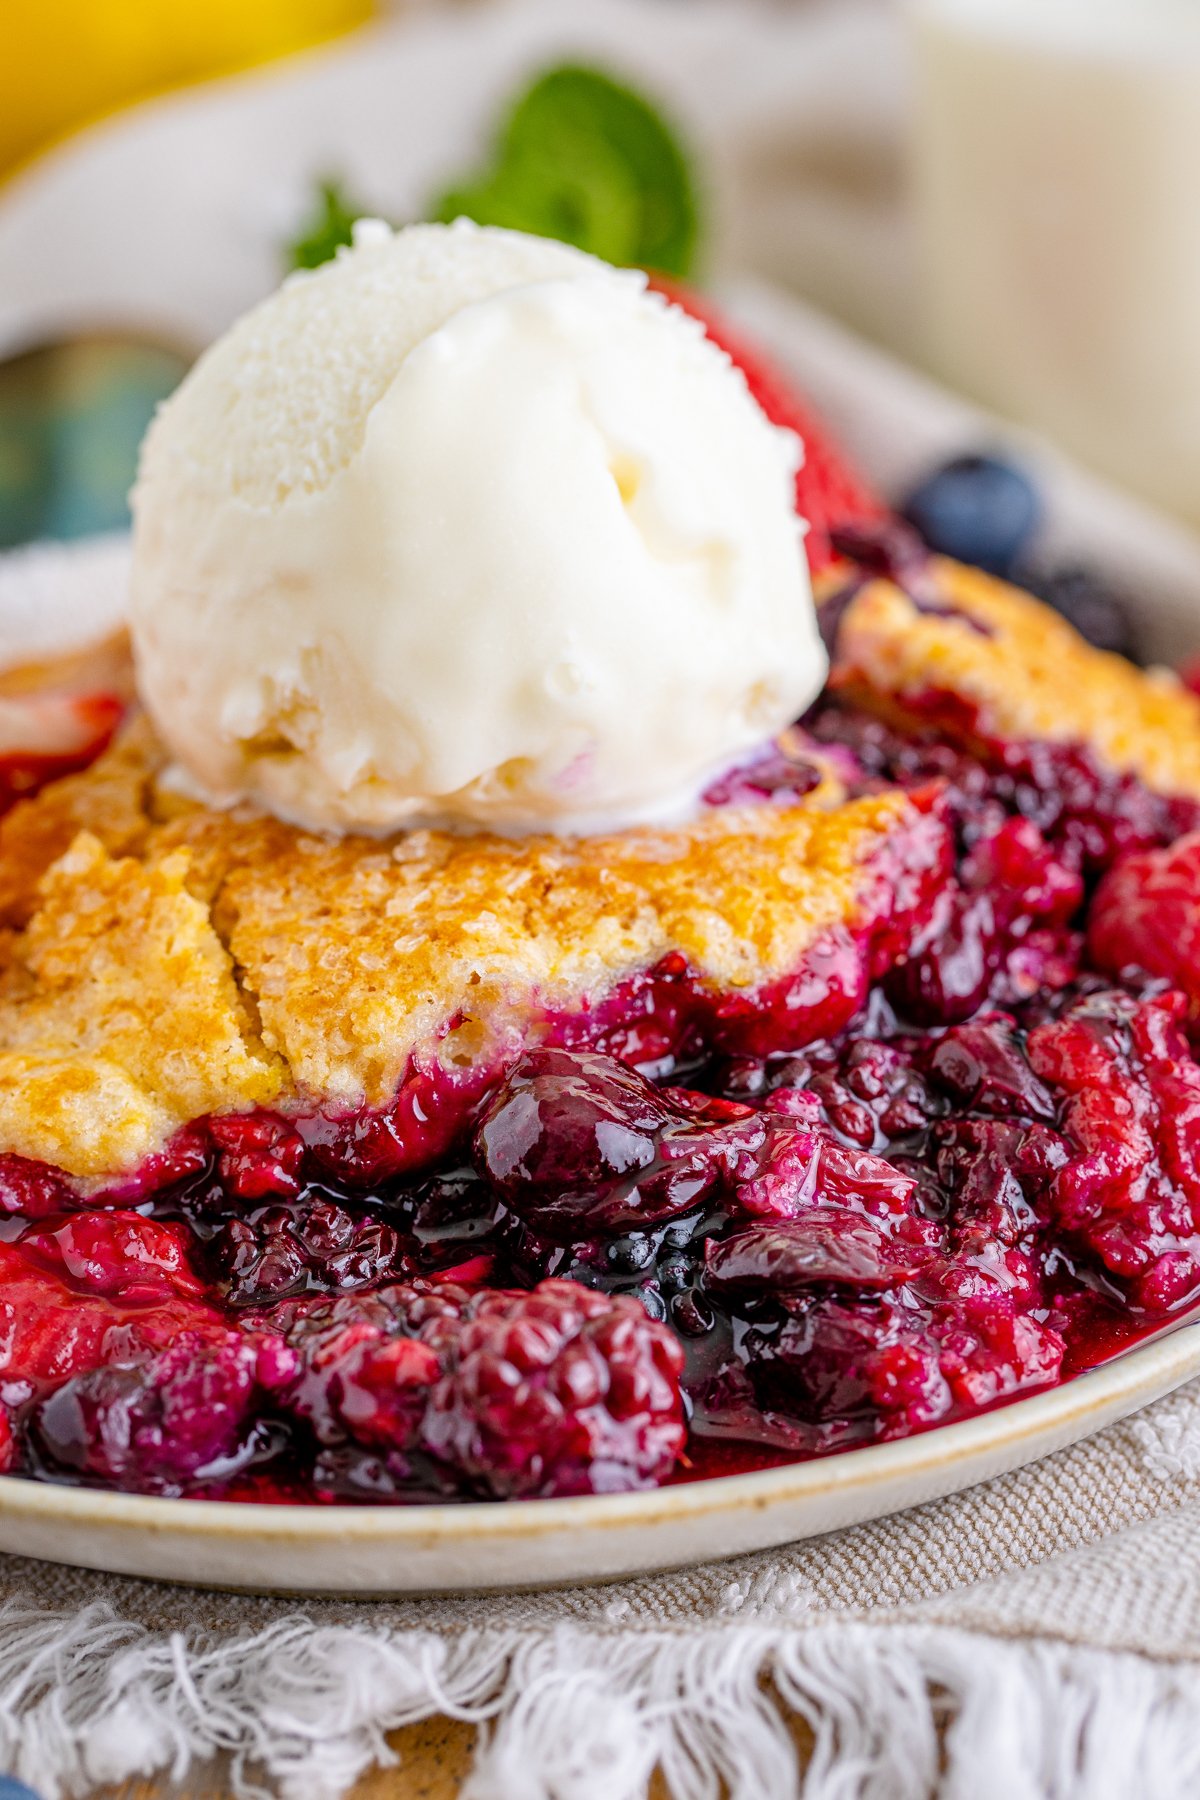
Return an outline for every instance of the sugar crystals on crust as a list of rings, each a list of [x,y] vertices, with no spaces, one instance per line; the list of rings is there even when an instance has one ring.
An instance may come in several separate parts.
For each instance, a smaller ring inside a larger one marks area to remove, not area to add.
[[[42,882],[41,903],[16,950],[0,1012],[0,1135],[4,1148],[90,1177],[133,1164],[154,1150],[184,1121],[229,1104],[268,1103],[278,1097],[285,1078],[281,1063],[263,1050],[233,978],[229,956],[214,932],[205,906],[186,891],[187,854],[181,851],[149,863],[110,857],[94,835],[83,832]]]
[[[913,802],[898,791],[842,803],[828,781],[809,803],[713,809],[686,827],[571,841],[411,833],[394,840],[322,839],[245,810],[224,813],[177,801],[156,783],[159,749],[139,724],[91,767],[15,808],[0,830],[11,931],[0,995],[0,1147],[91,1177],[132,1165],[193,1116],[261,1104],[386,1103],[417,1050],[465,1061],[501,1055],[537,1033],[546,1012],[594,1003],[619,982],[677,950],[712,987],[745,991],[792,971],[822,931],[857,922],[878,900],[877,854],[917,816]]]
[[[898,719],[926,722],[935,717],[939,732],[968,743],[1045,741],[1086,746],[1109,771],[1135,775],[1157,793],[1200,799],[1200,701],[1168,670],[1141,671],[1121,657],[1092,648],[1054,611],[1025,592],[973,568],[945,559],[933,560],[930,590],[942,609],[931,610],[887,578],[867,581],[841,613],[832,683],[848,697]],[[958,703],[952,709],[935,703],[948,697]],[[825,595],[831,600],[838,584],[828,582]]]

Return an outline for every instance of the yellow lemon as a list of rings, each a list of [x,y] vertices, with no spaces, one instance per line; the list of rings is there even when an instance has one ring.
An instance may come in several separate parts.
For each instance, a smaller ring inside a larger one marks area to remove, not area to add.
[[[286,54],[360,24],[376,10],[372,0],[185,0],[11,0],[3,9],[3,45],[0,54],[0,175],[74,127],[120,106],[174,86],[225,73]]]

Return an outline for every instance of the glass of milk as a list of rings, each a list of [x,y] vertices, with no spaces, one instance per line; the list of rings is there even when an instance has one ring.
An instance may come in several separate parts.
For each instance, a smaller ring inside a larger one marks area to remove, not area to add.
[[[911,0],[916,80],[913,175],[922,341],[927,360],[945,379],[1013,419],[1033,425],[1129,488],[1200,525],[1200,0]]]

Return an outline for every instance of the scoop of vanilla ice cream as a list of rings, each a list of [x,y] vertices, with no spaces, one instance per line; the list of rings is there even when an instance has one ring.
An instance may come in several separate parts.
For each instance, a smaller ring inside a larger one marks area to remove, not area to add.
[[[465,223],[392,231],[372,221],[332,265],[293,277],[209,350],[158,415],[146,439],[134,500],[133,635],[143,699],[189,783],[215,804],[246,798],[309,828],[382,832],[419,823],[467,823],[500,831],[586,831],[683,815],[711,775],[796,716],[819,689],[825,669],[792,494],[798,442],[766,421],[736,370],[693,321],[626,273],[556,243]]]

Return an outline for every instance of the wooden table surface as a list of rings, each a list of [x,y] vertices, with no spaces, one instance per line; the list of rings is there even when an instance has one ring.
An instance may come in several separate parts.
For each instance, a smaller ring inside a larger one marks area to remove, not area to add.
[[[350,1800],[455,1800],[470,1765],[476,1729],[448,1719],[433,1719],[394,1733],[391,1741],[402,1759],[398,1768],[372,1771],[354,1789]],[[102,1800],[231,1800],[231,1789],[219,1773],[189,1778],[181,1783],[135,1782],[105,1794]]]
[[[392,1734],[391,1741],[402,1760],[396,1768],[371,1772],[358,1783],[347,1800],[456,1800],[471,1763],[476,1728],[450,1719],[432,1719]],[[232,1800],[230,1789],[219,1774],[191,1778],[179,1784],[134,1782],[94,1800]],[[793,1719],[788,1723],[802,1761],[812,1748],[811,1734],[802,1720]],[[656,1774],[646,1800],[671,1800],[665,1784]]]
[[[402,1759],[398,1767],[388,1770],[376,1769],[356,1785],[349,1800],[455,1800],[470,1767],[476,1728],[448,1719],[433,1719],[392,1734],[391,1741]],[[219,1774],[190,1778],[179,1784],[134,1782],[95,1800],[231,1800],[231,1790]],[[649,1800],[670,1800],[664,1786],[655,1778]]]

